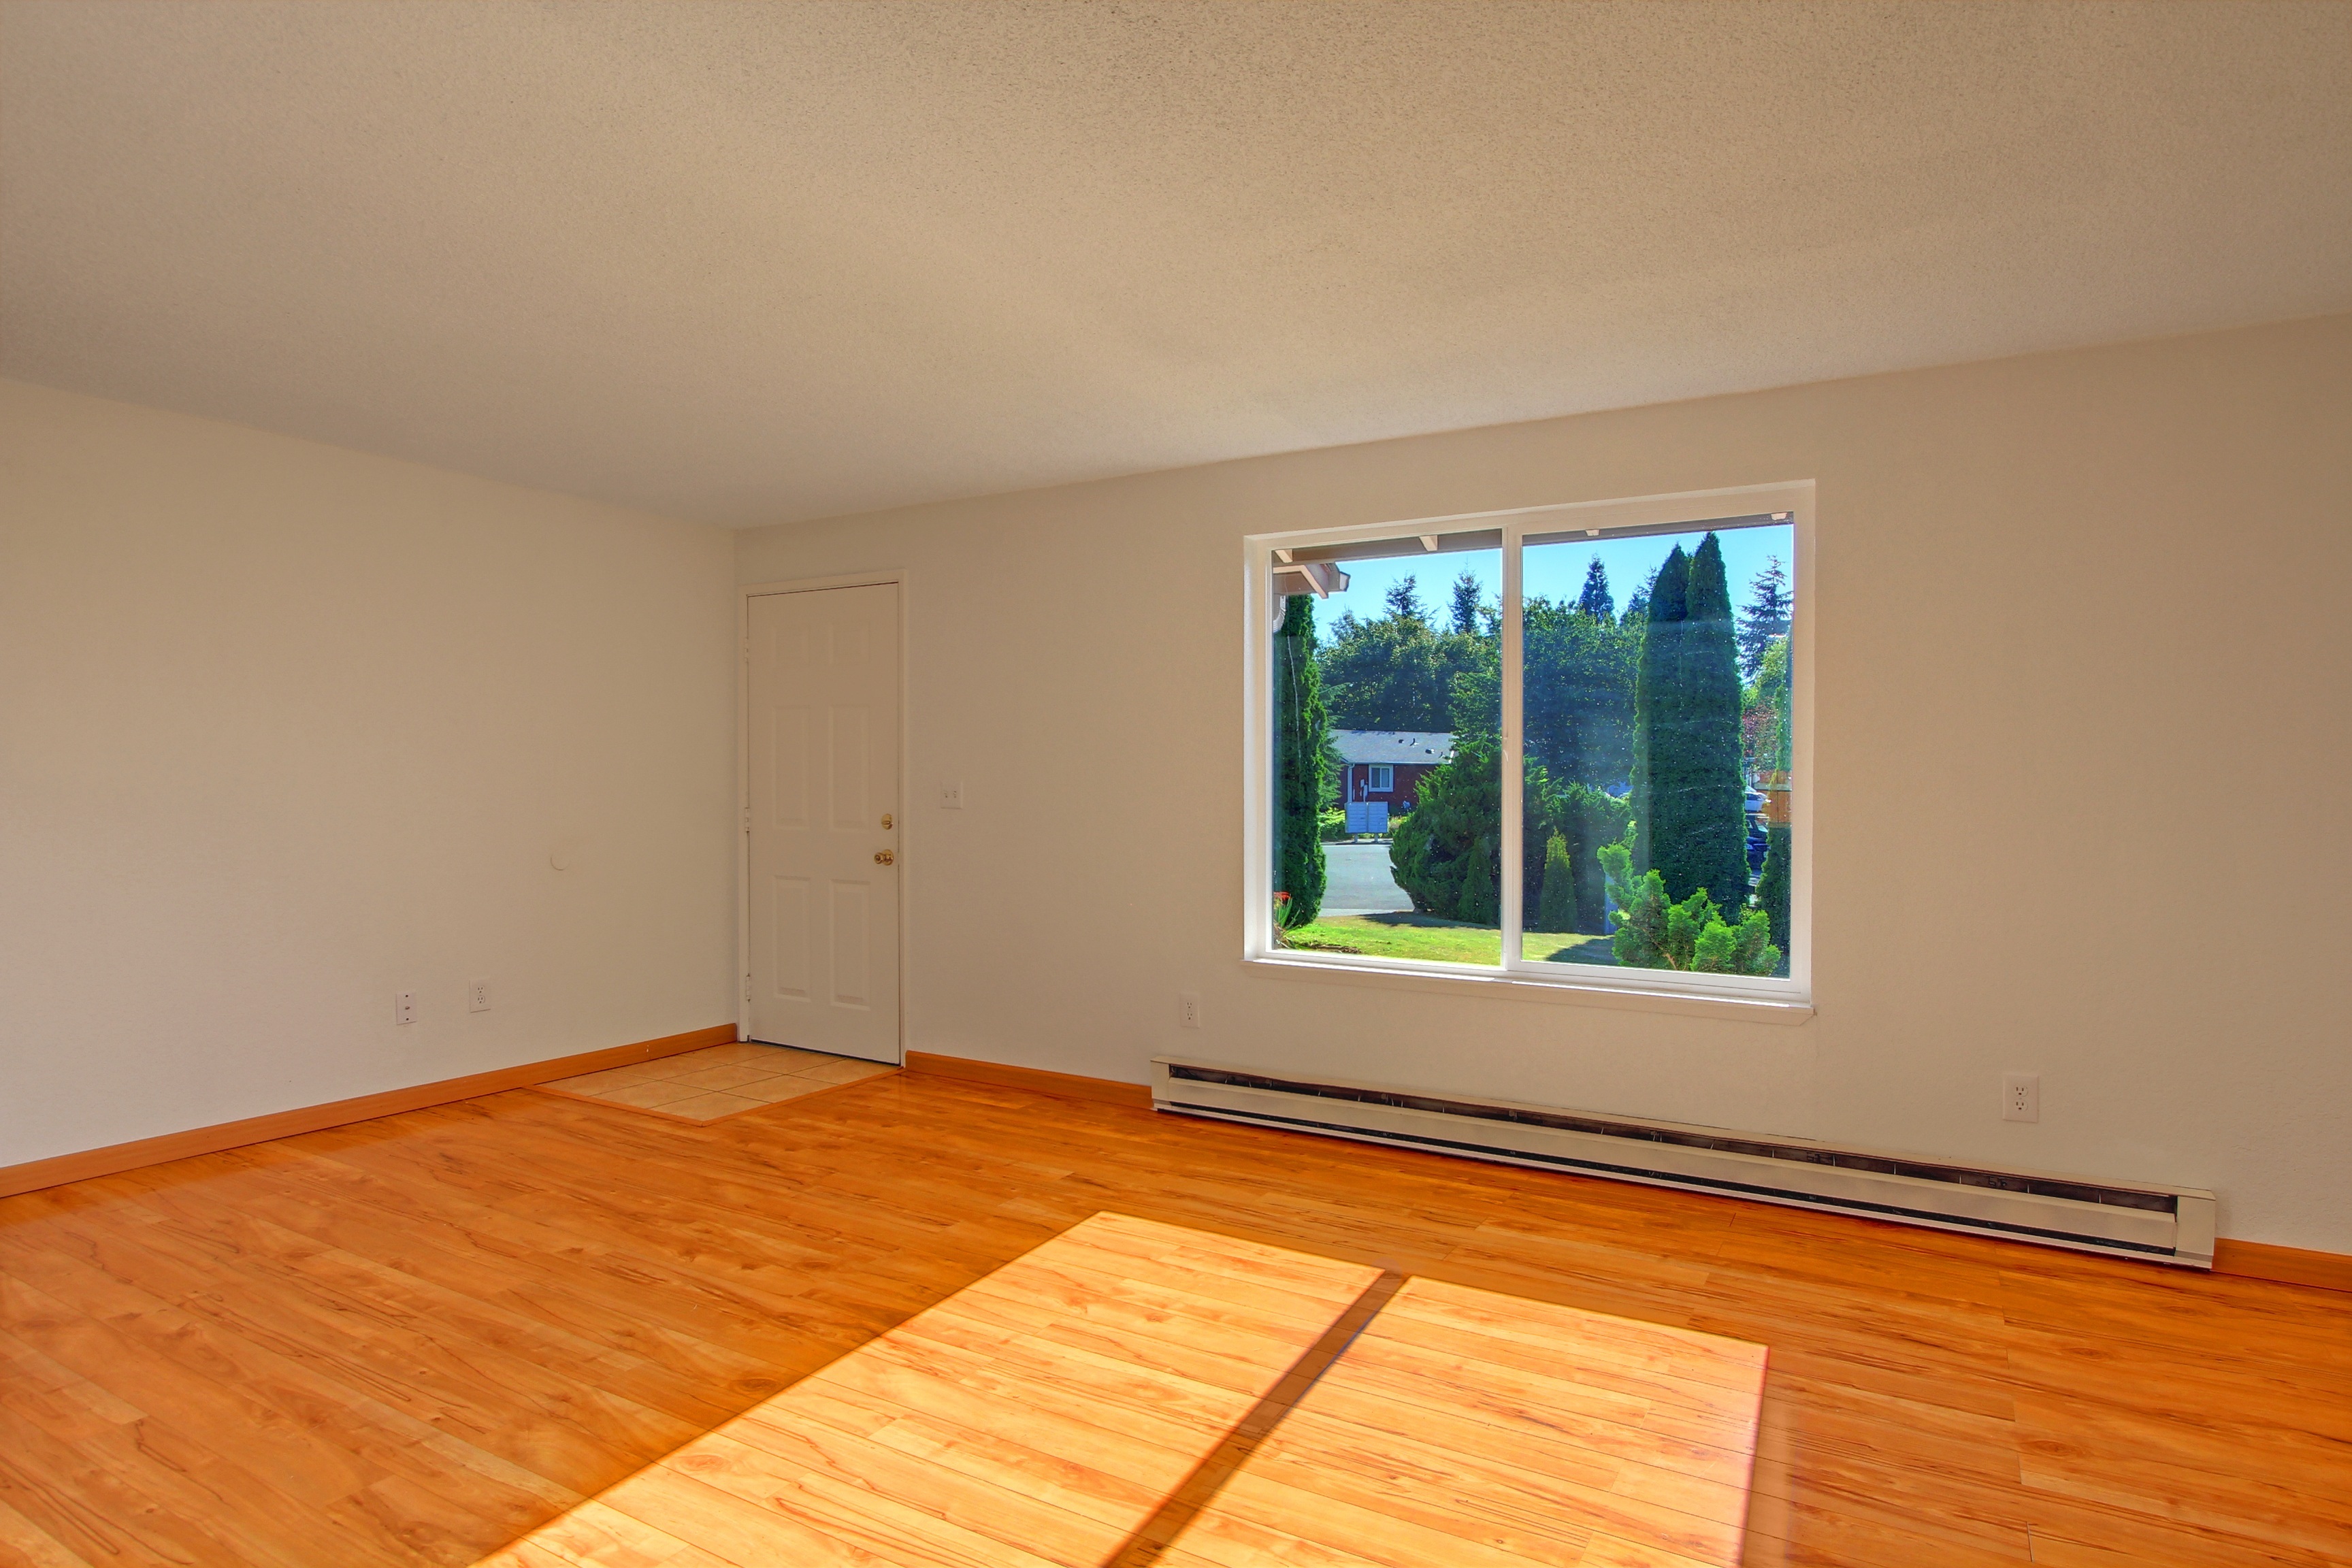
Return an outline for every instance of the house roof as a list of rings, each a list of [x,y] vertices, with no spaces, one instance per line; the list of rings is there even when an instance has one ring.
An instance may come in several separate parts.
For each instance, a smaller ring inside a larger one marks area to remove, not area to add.
[[[1334,730],[1332,739],[1340,758],[1348,763],[1412,763],[1434,764],[1444,763],[1453,753],[1454,735],[1436,732]]]

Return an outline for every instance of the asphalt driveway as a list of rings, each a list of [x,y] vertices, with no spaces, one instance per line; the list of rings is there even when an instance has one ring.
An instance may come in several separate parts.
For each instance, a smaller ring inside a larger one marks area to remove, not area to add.
[[[1325,845],[1328,879],[1321,915],[1334,916],[1410,911],[1412,900],[1395,882],[1391,868],[1390,847],[1387,843],[1330,843]]]

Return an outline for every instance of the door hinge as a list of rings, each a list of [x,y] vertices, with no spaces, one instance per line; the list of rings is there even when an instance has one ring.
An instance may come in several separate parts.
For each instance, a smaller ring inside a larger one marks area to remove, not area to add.
[[[741,825],[744,831],[748,832],[751,830],[752,825],[752,814],[751,809],[747,807],[742,811]]]
[[[744,977],[743,991],[743,999],[750,1002],[753,997],[753,985],[752,977],[748,974]]]

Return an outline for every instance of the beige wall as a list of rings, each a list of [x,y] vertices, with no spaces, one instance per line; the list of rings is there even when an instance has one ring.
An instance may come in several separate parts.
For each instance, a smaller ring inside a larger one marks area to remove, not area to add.
[[[1287,456],[745,533],[737,571],[745,583],[899,566],[909,572],[908,1043],[912,1047],[1134,1080],[1164,1051],[2220,1191],[2226,1236],[2352,1251],[2352,1054],[2338,990],[2352,932],[2352,746],[2346,739],[2352,650],[2352,318],[2331,319]],[[1807,478],[1819,480],[1816,1018],[1798,1028],[1294,979],[1239,962],[1242,534]],[[2043,1074],[2041,1124],[1998,1120],[1998,1075],[2010,1068]],[[1204,1027],[1176,1027],[1178,990],[1202,993]],[[937,807],[941,778],[966,781],[965,810]]]
[[[0,382],[0,1165],[708,1026],[732,1018],[732,544],[721,531],[175,415]],[[462,988],[478,975],[494,982],[494,1008],[469,1014]],[[419,991],[421,1021],[395,1027],[394,994]],[[549,864],[559,843],[577,853],[568,872]]]

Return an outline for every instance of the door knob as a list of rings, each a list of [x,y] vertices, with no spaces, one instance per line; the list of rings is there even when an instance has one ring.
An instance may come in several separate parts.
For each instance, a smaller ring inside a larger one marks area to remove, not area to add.
[[[891,829],[893,826],[893,818],[891,815],[886,814],[880,817],[880,826],[886,831]]]
[[[875,862],[883,865],[890,865],[894,863],[894,856],[892,851],[887,849],[877,851],[874,856]]]

